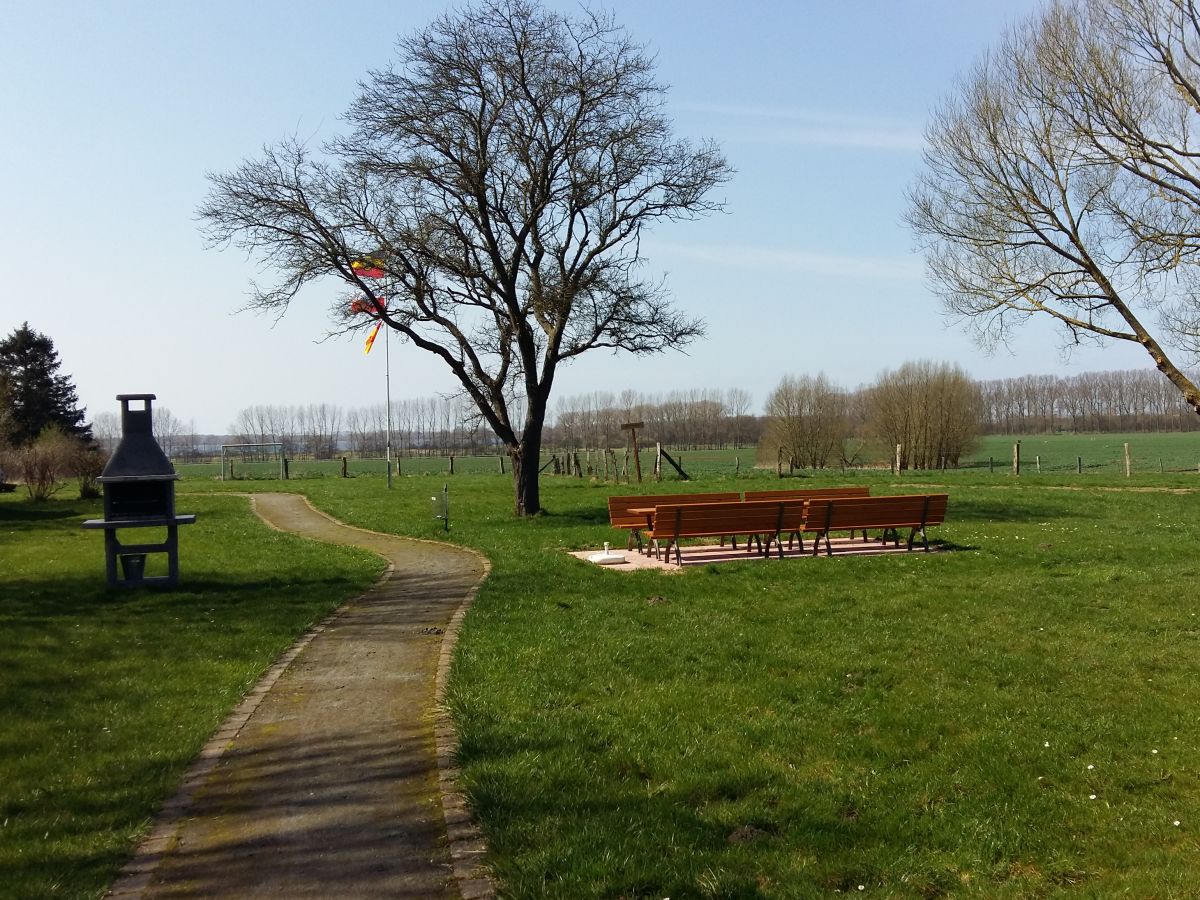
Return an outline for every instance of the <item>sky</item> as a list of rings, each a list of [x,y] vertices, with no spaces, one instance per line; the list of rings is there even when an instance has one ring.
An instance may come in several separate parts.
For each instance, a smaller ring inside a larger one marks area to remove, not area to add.
[[[384,401],[385,353],[362,354],[362,337],[327,338],[329,297],[305,293],[282,319],[244,311],[249,281],[271,277],[238,250],[206,247],[195,215],[208,190],[207,173],[228,171],[281,138],[296,135],[316,144],[338,133],[361,78],[395,59],[395,41],[459,4],[414,0],[345,4],[312,0],[75,0],[6,0],[0,8],[0,332],[7,335],[24,322],[51,338],[89,416],[118,411],[115,394],[149,393],[198,433],[225,433],[241,409],[257,404],[367,406]],[[923,132],[931,110],[1003,31],[1038,8],[1036,0],[808,0],[792,3],[611,0],[597,4],[655,53],[678,137],[716,139],[736,173],[717,193],[726,210],[698,222],[660,224],[643,242],[647,275],[663,275],[678,307],[707,321],[708,337],[681,351],[646,358],[595,350],[566,365],[556,380],[555,397],[630,389],[653,395],[677,390],[743,388],[761,405],[783,376],[823,373],[848,389],[871,382],[882,371],[919,359],[956,363],[977,379],[1150,366],[1144,353],[1127,346],[1062,351],[1062,337],[1048,321],[1029,322],[1008,349],[984,355],[961,325],[945,320],[903,217],[905,191],[920,169]],[[393,401],[453,392],[454,380],[436,359],[392,338],[389,349]],[[545,5],[571,12],[579,4],[549,0]]]

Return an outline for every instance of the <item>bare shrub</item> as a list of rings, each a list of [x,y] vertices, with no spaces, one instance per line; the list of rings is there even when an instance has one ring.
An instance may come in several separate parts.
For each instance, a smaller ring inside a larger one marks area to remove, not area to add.
[[[98,444],[81,441],[75,441],[69,456],[69,471],[78,481],[80,499],[97,499],[102,495],[97,480],[108,460],[109,454],[103,451]]]
[[[69,474],[73,452],[78,441],[68,436],[57,428],[52,427],[45,430],[31,443],[9,451],[7,466],[24,484],[30,499],[34,501],[46,501],[63,486],[63,478]]]

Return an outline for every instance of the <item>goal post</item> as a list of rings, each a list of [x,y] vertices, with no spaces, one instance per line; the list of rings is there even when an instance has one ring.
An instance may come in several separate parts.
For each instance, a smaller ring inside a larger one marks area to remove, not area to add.
[[[277,471],[279,480],[284,480],[286,475],[283,442],[267,442],[264,443],[221,444],[221,469],[220,480],[235,480],[241,477],[254,477],[245,473],[249,471]],[[242,463],[241,472],[234,472],[234,462]]]

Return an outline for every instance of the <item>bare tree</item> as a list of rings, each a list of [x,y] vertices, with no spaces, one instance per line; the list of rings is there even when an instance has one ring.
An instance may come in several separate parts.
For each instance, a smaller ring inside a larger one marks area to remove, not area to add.
[[[97,442],[104,452],[111,455],[115,450],[122,437],[122,431],[120,417],[116,412],[106,411],[95,415],[93,422],[93,434]]]
[[[767,429],[763,438],[767,457],[781,451],[790,466],[825,468],[833,452],[849,434],[849,402],[846,393],[827,379],[823,373],[815,376],[785,376],[766,401]]]
[[[900,468],[930,469],[942,464],[957,465],[963,453],[970,449],[978,435],[983,403],[979,387],[957,366],[922,361],[906,363],[894,371],[885,371],[862,395],[863,412],[870,430],[890,448],[901,445]]]
[[[160,406],[154,409],[152,425],[154,437],[168,457],[175,458],[183,448],[183,443],[182,439],[185,433],[185,424],[173,414],[169,408]]]
[[[211,176],[212,191],[199,211],[211,241],[246,248],[281,274],[276,287],[254,291],[252,306],[283,313],[303,286],[332,275],[355,290],[355,314],[342,302],[337,309],[344,330],[377,318],[444,362],[512,458],[517,515],[539,512],[538,458],[550,395],[559,364],[597,347],[649,354],[685,344],[703,333],[702,324],[675,311],[661,286],[638,275],[642,232],[659,221],[689,219],[721,207],[705,197],[731,173],[716,146],[675,140],[651,57],[606,16],[587,13],[573,19],[522,0],[490,0],[444,16],[400,43],[397,65],[371,73],[346,117],[354,131],[326,147],[322,159],[294,141],[283,142],[232,172]],[[523,421],[513,416],[513,399],[523,398]]]
[[[928,128],[924,171],[910,193],[907,217],[923,246],[930,275],[951,314],[964,318],[984,345],[1006,340],[1012,327],[1034,316],[1057,320],[1072,341],[1115,339],[1139,343],[1194,409],[1200,412],[1200,388],[1168,356],[1168,345],[1187,356],[1200,354],[1200,140],[1200,20],[1192,0],[1061,0],[1007,35],[944,103]],[[1156,337],[1144,319],[1157,316]]]

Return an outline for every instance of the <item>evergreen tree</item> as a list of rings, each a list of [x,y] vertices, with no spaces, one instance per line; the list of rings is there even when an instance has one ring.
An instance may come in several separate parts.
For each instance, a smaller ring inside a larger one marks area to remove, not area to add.
[[[61,364],[51,338],[30,329],[27,322],[0,342],[0,439],[17,446],[32,442],[47,426],[58,426],[64,433],[92,441],[91,426],[85,420],[85,410],[79,408],[77,393],[68,376],[57,374]]]

